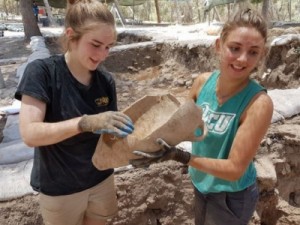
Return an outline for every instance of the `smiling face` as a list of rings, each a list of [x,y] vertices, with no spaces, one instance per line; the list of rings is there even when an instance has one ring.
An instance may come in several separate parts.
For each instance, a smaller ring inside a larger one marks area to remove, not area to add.
[[[79,40],[73,40],[71,43],[69,52],[72,56],[73,62],[77,64],[77,67],[81,67],[84,70],[92,71],[96,69],[98,65],[106,59],[109,53],[110,48],[114,45],[116,37],[115,30],[110,24],[101,23],[94,27],[96,28],[90,30],[84,34],[82,36]],[[72,30],[70,27],[70,35],[72,35]]]
[[[219,54],[220,58],[220,66],[221,74],[226,77],[235,79],[242,80],[248,79],[249,75],[262,59],[265,53],[265,40],[257,29],[250,27],[237,27],[229,32],[225,40],[218,39],[216,43],[216,49]]]

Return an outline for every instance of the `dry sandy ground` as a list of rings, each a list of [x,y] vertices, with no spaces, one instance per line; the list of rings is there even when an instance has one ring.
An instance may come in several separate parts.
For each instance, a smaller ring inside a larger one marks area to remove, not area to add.
[[[110,221],[109,225],[193,225],[193,190],[187,174],[187,168],[176,163],[169,162],[161,164],[154,165],[147,169],[136,169],[116,173],[116,183],[119,202],[119,212],[116,218]],[[129,51],[120,54],[118,59],[111,57],[104,66],[115,74],[117,84],[120,110],[124,108],[146,94],[170,92],[181,100],[185,98],[190,87],[191,75],[209,70],[215,67],[216,63],[212,49],[201,47],[189,48],[185,46],[179,46],[166,44]],[[266,188],[262,184],[261,197],[256,214],[253,218],[251,224],[278,225],[293,225],[300,224],[300,188],[298,180],[300,176],[299,153],[300,138],[295,133],[299,133],[300,120],[297,115],[292,118],[272,125],[262,145],[258,155],[266,155],[275,154],[278,162],[275,166],[279,181],[273,186]],[[11,104],[18,80],[15,75],[18,67],[25,62],[30,51],[21,40],[13,40],[2,38],[0,44],[0,68],[4,76],[7,88],[0,90],[0,107]],[[290,49],[300,46],[299,42],[280,47],[273,48],[270,56],[266,63],[266,68],[272,68],[273,75],[264,79],[256,78],[269,88],[286,88],[299,87],[299,63],[286,63],[286,56]],[[43,225],[38,206],[38,195],[30,195],[10,201],[0,203],[0,225]],[[53,54],[58,51],[55,44],[48,40],[48,45]],[[1,116],[0,130],[5,123],[5,116]],[[282,167],[289,166],[289,173],[283,173]],[[116,62],[123,66],[122,71],[117,71]],[[288,126],[293,133],[287,133],[282,126]],[[134,62],[131,55],[138,56]],[[290,138],[286,138],[285,134],[289,134]],[[285,30],[275,31],[283,33]],[[138,59],[145,59],[141,63]],[[14,58],[8,61],[2,60]]]

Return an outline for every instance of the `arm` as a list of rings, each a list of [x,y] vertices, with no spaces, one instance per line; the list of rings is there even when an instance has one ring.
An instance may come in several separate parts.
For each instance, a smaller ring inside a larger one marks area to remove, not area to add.
[[[270,123],[273,111],[273,105],[269,96],[264,93],[259,93],[242,116],[240,125],[232,145],[228,159],[220,159],[206,158],[199,156],[193,155],[174,146],[170,146],[162,140],[157,140],[158,144],[162,145],[162,149],[153,153],[147,153],[140,151],[134,151],[133,153],[144,158],[132,160],[129,162],[136,167],[146,167],[153,163],[162,162],[168,160],[174,160],[193,167],[204,172],[225,180],[234,181],[240,178],[244,173],[249,164],[253,159],[259,147],[260,143],[268,128]],[[211,149],[207,149],[208,152]]]
[[[252,102],[242,115],[239,128],[233,142],[228,159],[216,159],[204,158],[192,155],[189,165],[202,171],[223,179],[233,181],[239,179],[244,173],[249,164],[253,159],[259,147],[260,143],[268,129],[272,117],[273,109],[273,104],[271,98],[265,93],[259,93],[252,101]]]
[[[46,109],[46,104],[43,102],[27,95],[23,95],[22,98],[21,108],[20,115],[20,132],[24,143],[31,147],[36,146],[42,146],[57,143],[68,138],[80,133],[78,126],[78,123],[81,117],[76,118],[60,122],[53,123],[49,123],[43,122],[44,120]]]
[[[221,159],[205,158],[200,156],[192,155],[188,156],[189,152],[185,152],[174,146],[169,147],[168,145],[164,144],[159,152],[151,154],[145,154],[137,152],[134,152],[136,155],[146,157],[146,159],[138,159],[134,162],[138,166],[148,165],[152,163],[161,162],[167,160],[175,160],[193,167],[206,173],[211,174],[222,179],[232,181],[239,179],[244,173],[247,168],[254,157],[264,136],[265,135],[270,124],[273,112],[273,104],[271,99],[265,92],[259,92],[254,98],[242,115],[240,121],[240,125],[232,145],[228,159]],[[190,97],[196,101],[200,89],[203,83],[199,77],[197,80],[191,91]]]
[[[109,133],[119,137],[124,137],[133,132],[134,127],[130,118],[122,112],[109,111],[92,115],[86,115],[59,122],[48,123],[44,121],[46,110],[46,105],[44,102],[23,94],[20,115],[20,130],[23,141],[29,146],[43,146],[57,143],[78,134],[82,132],[92,132],[100,134],[103,133]]]

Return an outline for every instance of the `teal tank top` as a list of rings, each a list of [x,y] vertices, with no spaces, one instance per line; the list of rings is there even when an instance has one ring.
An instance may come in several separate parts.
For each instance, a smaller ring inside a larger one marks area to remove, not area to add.
[[[236,133],[238,128],[241,115],[253,97],[260,91],[267,91],[252,79],[245,88],[225,102],[222,106],[218,104],[216,93],[216,84],[221,71],[215,71],[208,79],[202,88],[197,99],[196,104],[203,109],[203,119],[207,127],[208,131],[206,138],[202,141],[192,143],[192,154],[209,158],[224,159],[228,158],[229,153]],[[189,167],[189,173],[193,184],[202,194],[224,192],[233,192],[240,191],[246,188],[256,182],[256,170],[252,161],[243,176],[239,179],[235,181],[230,181],[224,180],[203,172],[192,167]],[[198,137],[201,133],[200,130],[196,130],[196,134]]]

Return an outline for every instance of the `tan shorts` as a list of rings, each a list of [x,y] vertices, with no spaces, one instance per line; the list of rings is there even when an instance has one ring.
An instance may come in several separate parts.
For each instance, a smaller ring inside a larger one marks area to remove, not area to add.
[[[114,183],[114,175],[112,175],[99,184],[91,188],[81,192],[69,195],[57,196],[51,196],[40,194],[40,205],[41,211],[45,225],[81,225],[84,217],[88,217],[97,220],[104,221],[116,215],[118,210],[117,205],[117,201],[115,188]]]

